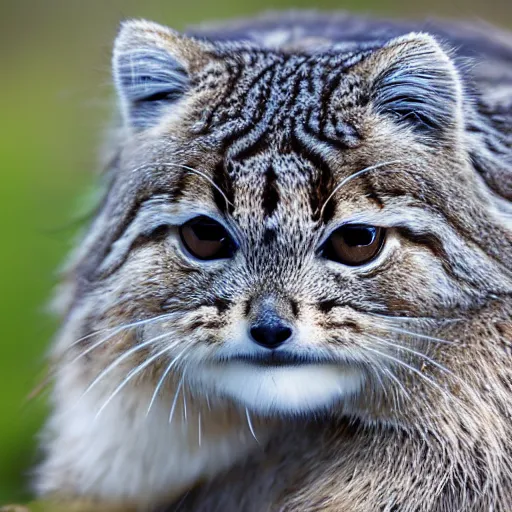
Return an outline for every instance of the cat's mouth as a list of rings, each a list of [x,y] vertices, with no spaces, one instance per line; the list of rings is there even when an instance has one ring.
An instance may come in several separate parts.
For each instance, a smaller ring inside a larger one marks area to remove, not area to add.
[[[342,361],[299,354],[279,350],[252,354],[232,354],[205,365],[196,374],[202,388],[207,389],[209,394],[213,393],[231,398],[254,411],[264,414],[298,413],[325,409],[334,403],[357,394],[362,388],[365,377],[357,365],[352,366]]]
[[[264,354],[239,354],[222,360],[226,363],[232,362],[246,363],[258,367],[271,368],[304,366],[328,364],[333,364],[333,360],[324,358],[322,359],[281,351],[275,351]]]

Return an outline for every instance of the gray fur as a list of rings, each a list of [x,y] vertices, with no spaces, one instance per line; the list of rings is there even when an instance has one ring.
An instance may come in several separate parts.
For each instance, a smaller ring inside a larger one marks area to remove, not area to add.
[[[46,460],[39,469],[38,492],[71,498],[84,497],[141,509],[173,503],[171,510],[404,512],[505,511],[512,509],[512,317],[512,215],[511,200],[512,124],[512,37],[507,33],[486,34],[477,26],[436,22],[427,34],[415,23],[377,21],[340,14],[291,13],[193,30],[191,38],[145,21],[126,22],[115,45],[114,72],[125,119],[105,201],[64,274],[60,300],[65,319],[52,356],[55,369],[54,410],[45,433]],[[297,333],[279,354],[310,365],[258,372],[248,361],[260,355],[245,335],[247,324],[266,303]],[[383,226],[389,232],[383,250],[368,265],[350,267],[321,258],[321,246],[330,234],[346,222]],[[239,247],[232,259],[204,263],[191,257],[179,242],[178,227],[197,215],[207,215],[221,223]],[[153,105],[151,94],[169,92],[174,95]],[[135,61],[135,74],[126,70]]]

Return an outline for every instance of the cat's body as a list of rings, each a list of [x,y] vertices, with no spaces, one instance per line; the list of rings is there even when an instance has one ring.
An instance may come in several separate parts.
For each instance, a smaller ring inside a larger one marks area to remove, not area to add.
[[[114,73],[124,119],[107,197],[68,271],[60,299],[66,320],[54,351],[56,374],[53,414],[46,430],[46,459],[39,471],[38,490],[67,497],[82,496],[142,507],[172,503],[184,510],[263,511],[270,510],[395,511],[506,511],[512,507],[512,271],[512,36],[486,28],[446,24],[419,25],[368,20],[348,16],[294,13],[192,31],[210,41],[191,39],[146,22],[131,22],[123,26],[114,52]],[[427,28],[454,52],[448,54],[430,35],[409,32]]]

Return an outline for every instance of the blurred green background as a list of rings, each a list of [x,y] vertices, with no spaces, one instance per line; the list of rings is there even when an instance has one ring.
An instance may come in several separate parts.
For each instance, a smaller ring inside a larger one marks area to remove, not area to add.
[[[105,129],[112,116],[114,105],[110,83],[110,48],[120,20],[129,17],[147,17],[178,29],[200,21],[252,14],[266,9],[304,7],[349,9],[396,16],[420,16],[431,15],[485,19],[512,28],[512,2],[508,0],[247,0],[28,0],[0,0],[0,329],[0,504],[29,498],[29,469],[36,459],[35,437],[45,415],[44,397],[26,403],[26,397],[41,378],[45,353],[57,323],[44,311],[55,282],[56,270],[63,261],[77,229],[77,219],[81,215],[80,199],[94,183],[98,164],[97,156]]]

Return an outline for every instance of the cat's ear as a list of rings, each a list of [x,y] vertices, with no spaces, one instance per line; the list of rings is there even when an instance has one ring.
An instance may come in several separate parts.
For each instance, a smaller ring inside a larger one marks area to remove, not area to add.
[[[371,55],[364,63],[367,72],[370,76],[370,89],[369,98],[375,110],[380,113],[391,116],[396,123],[410,127],[419,134],[424,136],[426,141],[438,140],[443,134],[452,139],[462,123],[462,101],[463,97],[461,81],[453,61],[432,36],[422,33],[413,33],[390,41],[382,48]]]
[[[158,24],[142,20],[129,20],[122,24],[114,45],[113,60],[113,76],[125,125],[136,130],[140,130],[155,125],[170,108],[186,96],[191,87],[190,73],[206,61],[206,47],[198,41],[179,34]]]

